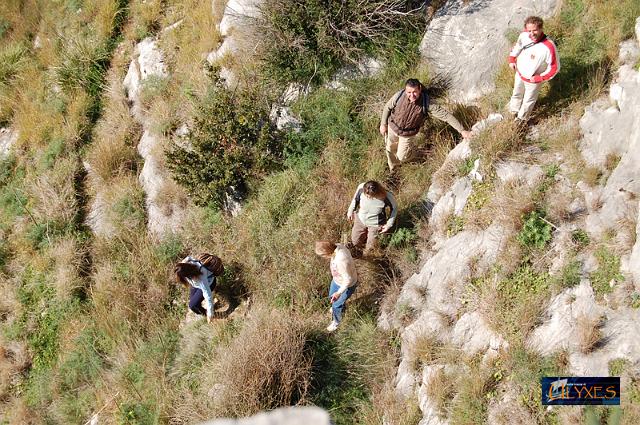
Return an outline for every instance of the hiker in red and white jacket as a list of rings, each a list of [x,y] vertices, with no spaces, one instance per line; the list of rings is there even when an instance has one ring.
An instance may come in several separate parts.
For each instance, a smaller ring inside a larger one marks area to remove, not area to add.
[[[516,72],[513,92],[509,107],[511,113],[515,115],[515,120],[522,122],[527,120],[537,100],[542,82],[550,80],[559,72],[560,64],[556,47],[553,41],[546,37],[543,31],[543,20],[536,16],[530,16],[525,19],[524,32],[521,33],[509,56],[509,67]]]

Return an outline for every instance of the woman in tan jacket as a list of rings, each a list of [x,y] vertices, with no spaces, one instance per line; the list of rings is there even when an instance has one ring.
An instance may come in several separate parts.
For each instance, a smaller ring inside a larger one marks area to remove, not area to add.
[[[330,301],[332,304],[332,321],[327,328],[330,333],[336,330],[342,318],[345,308],[346,301],[355,291],[357,283],[357,274],[354,260],[351,255],[350,251],[342,244],[337,244],[325,241],[318,241],[315,245],[315,251],[317,255],[330,260],[330,267],[332,278],[329,290]]]

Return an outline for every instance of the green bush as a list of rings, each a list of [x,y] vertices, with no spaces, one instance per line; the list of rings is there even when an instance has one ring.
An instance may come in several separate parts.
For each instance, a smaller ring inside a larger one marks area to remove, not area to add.
[[[172,171],[174,179],[186,189],[196,204],[202,206],[211,205],[218,208],[222,206],[225,196],[230,187],[241,188],[246,187],[250,179],[258,177],[277,166],[280,160],[281,147],[277,131],[270,126],[265,103],[256,92],[242,91],[230,92],[224,88],[220,79],[215,77],[206,96],[196,101],[196,113],[192,132],[189,138],[189,146],[173,145],[166,153],[168,161],[168,168]]]
[[[568,288],[573,287],[579,284],[582,276],[582,269],[580,261],[574,260],[570,262],[563,268],[559,277],[559,282],[562,288]]]
[[[576,244],[577,245],[579,249],[583,248],[589,244],[590,243],[590,239],[587,233],[582,229],[577,229],[572,232],[571,236],[572,242]]]
[[[125,403],[120,406],[120,417],[117,424],[126,425],[149,425],[158,423],[158,419],[156,414],[153,411],[152,405],[149,403]]]
[[[540,249],[544,248],[551,239],[552,235],[551,236],[552,231],[551,226],[548,222],[544,220],[544,214],[538,211],[532,211],[524,217],[524,225],[520,232],[517,236],[517,240],[523,245],[530,248]]]
[[[321,82],[329,78],[341,66],[346,63],[351,63],[365,52],[370,52],[394,39],[390,36],[395,33],[409,34],[424,22],[424,15],[421,9],[422,2],[386,0],[361,1],[355,0],[345,0],[338,2],[319,0],[268,0],[261,7],[261,17],[258,24],[266,35],[267,42],[263,54],[265,74],[274,79],[283,83],[295,81],[307,84],[311,82]],[[406,47],[406,42],[398,46]]]
[[[393,232],[393,233],[389,239],[388,246],[394,248],[401,247],[405,247],[411,245],[417,238],[416,231],[412,229],[406,228],[400,228]]]

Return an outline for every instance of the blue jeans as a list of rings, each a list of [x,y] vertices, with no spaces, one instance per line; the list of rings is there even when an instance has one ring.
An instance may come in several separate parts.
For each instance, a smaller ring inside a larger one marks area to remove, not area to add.
[[[332,305],[332,315],[333,319],[336,323],[340,323],[345,309],[345,304],[347,299],[354,293],[356,289],[356,284],[355,286],[350,287],[344,292],[340,296]],[[340,289],[340,285],[338,285],[333,279],[330,285],[329,294],[329,298]]]

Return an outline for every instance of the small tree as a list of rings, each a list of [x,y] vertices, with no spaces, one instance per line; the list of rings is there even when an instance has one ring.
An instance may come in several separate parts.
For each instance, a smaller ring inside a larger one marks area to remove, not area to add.
[[[186,146],[174,143],[166,153],[168,165],[175,181],[184,186],[197,205],[211,205],[220,208],[230,187],[245,187],[249,179],[258,177],[274,167],[280,162],[281,148],[276,130],[269,123],[266,102],[260,103],[258,93],[248,90],[227,91],[218,77],[213,77],[213,82],[206,95],[196,101],[196,111],[193,127]]]

